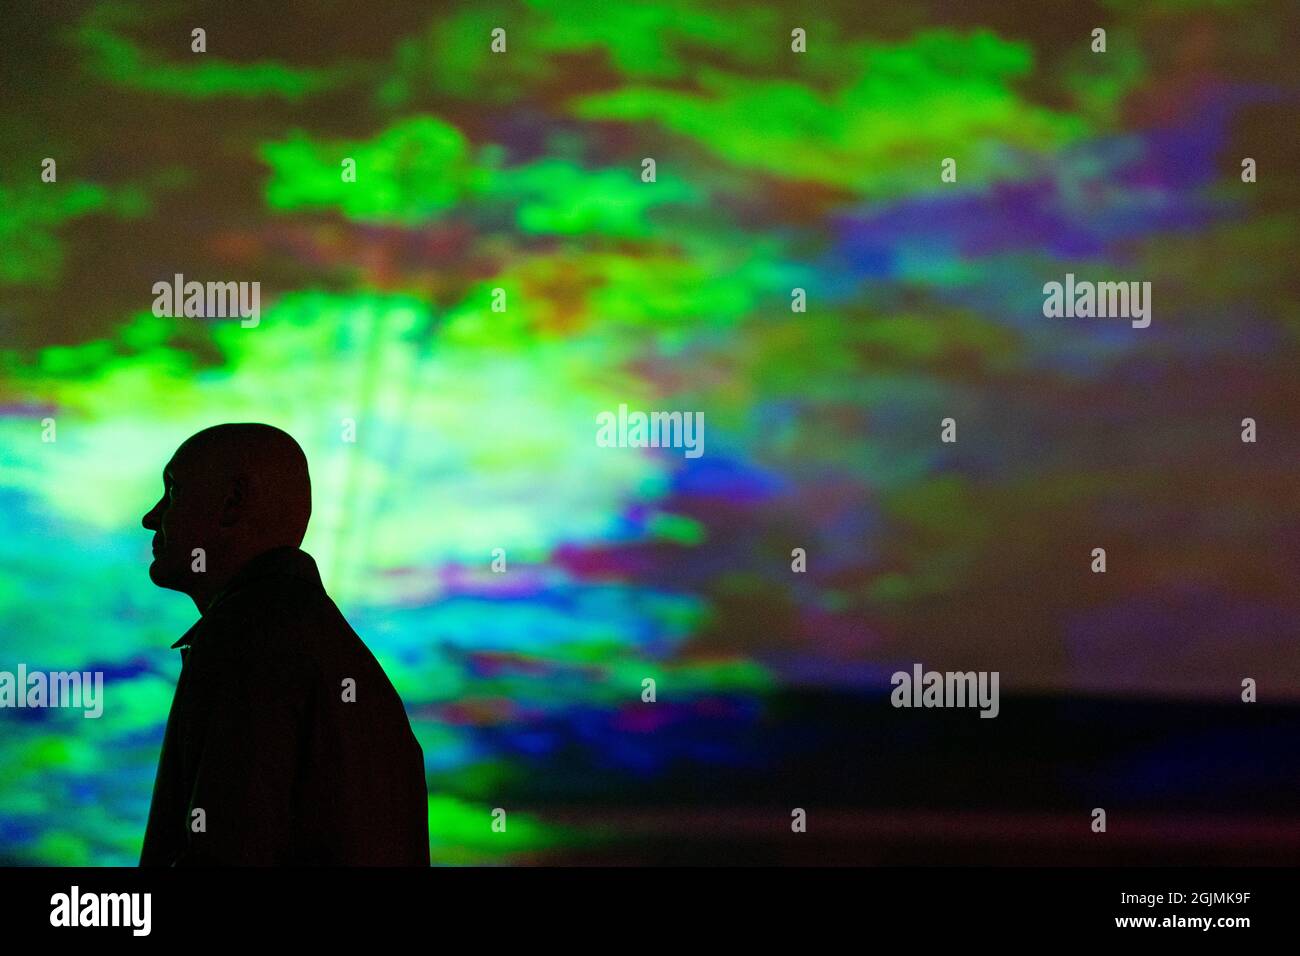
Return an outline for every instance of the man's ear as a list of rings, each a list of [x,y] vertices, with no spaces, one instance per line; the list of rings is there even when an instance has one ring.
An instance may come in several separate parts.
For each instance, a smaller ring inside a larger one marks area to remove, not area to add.
[[[233,526],[238,520],[246,506],[248,494],[248,480],[246,476],[236,475],[227,486],[227,492],[223,501],[219,523],[223,527]]]

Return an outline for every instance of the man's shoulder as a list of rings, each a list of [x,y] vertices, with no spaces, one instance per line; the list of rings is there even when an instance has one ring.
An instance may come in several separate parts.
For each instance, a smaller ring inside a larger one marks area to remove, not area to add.
[[[314,629],[313,620],[321,617],[321,604],[329,601],[322,590],[319,594],[299,581],[270,579],[251,583],[228,596],[204,615],[201,641],[214,649],[218,645],[229,652],[244,655],[257,655],[289,653],[302,644],[307,633]]]
[[[250,583],[229,596],[210,612],[212,633],[234,648],[249,654],[318,660],[353,653],[365,646],[320,584],[292,577],[268,577]]]

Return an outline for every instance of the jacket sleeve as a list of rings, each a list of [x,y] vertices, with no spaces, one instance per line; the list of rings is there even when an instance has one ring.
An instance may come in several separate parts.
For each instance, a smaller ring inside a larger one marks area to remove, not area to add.
[[[310,677],[301,662],[260,652],[251,658],[236,659],[234,654],[211,661],[204,676],[207,687],[203,735],[187,817],[187,845],[174,865],[276,865],[286,862],[292,845],[295,825],[293,802],[294,790],[303,767],[301,760],[304,728],[308,713]]]

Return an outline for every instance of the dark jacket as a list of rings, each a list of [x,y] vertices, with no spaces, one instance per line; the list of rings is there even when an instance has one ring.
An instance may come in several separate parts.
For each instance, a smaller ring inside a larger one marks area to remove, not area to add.
[[[400,699],[377,661],[324,591],[314,559],[296,547],[270,550],[245,564],[175,647],[181,648],[182,666],[166,728],[140,863],[144,866],[220,864],[251,865],[429,865],[427,792],[422,753]],[[192,825],[196,808],[204,810],[203,829]]]

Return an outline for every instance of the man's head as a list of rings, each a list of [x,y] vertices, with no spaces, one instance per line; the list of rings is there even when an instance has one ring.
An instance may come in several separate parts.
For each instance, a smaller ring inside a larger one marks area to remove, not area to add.
[[[182,443],[163,470],[163,496],[142,520],[143,527],[154,532],[154,558],[148,573],[156,585],[190,594],[201,612],[236,571],[254,557],[274,547],[301,545],[312,510],[307,458],[295,440],[284,431],[265,424],[233,423],[205,428]],[[195,572],[195,548],[203,549],[206,569]]]

